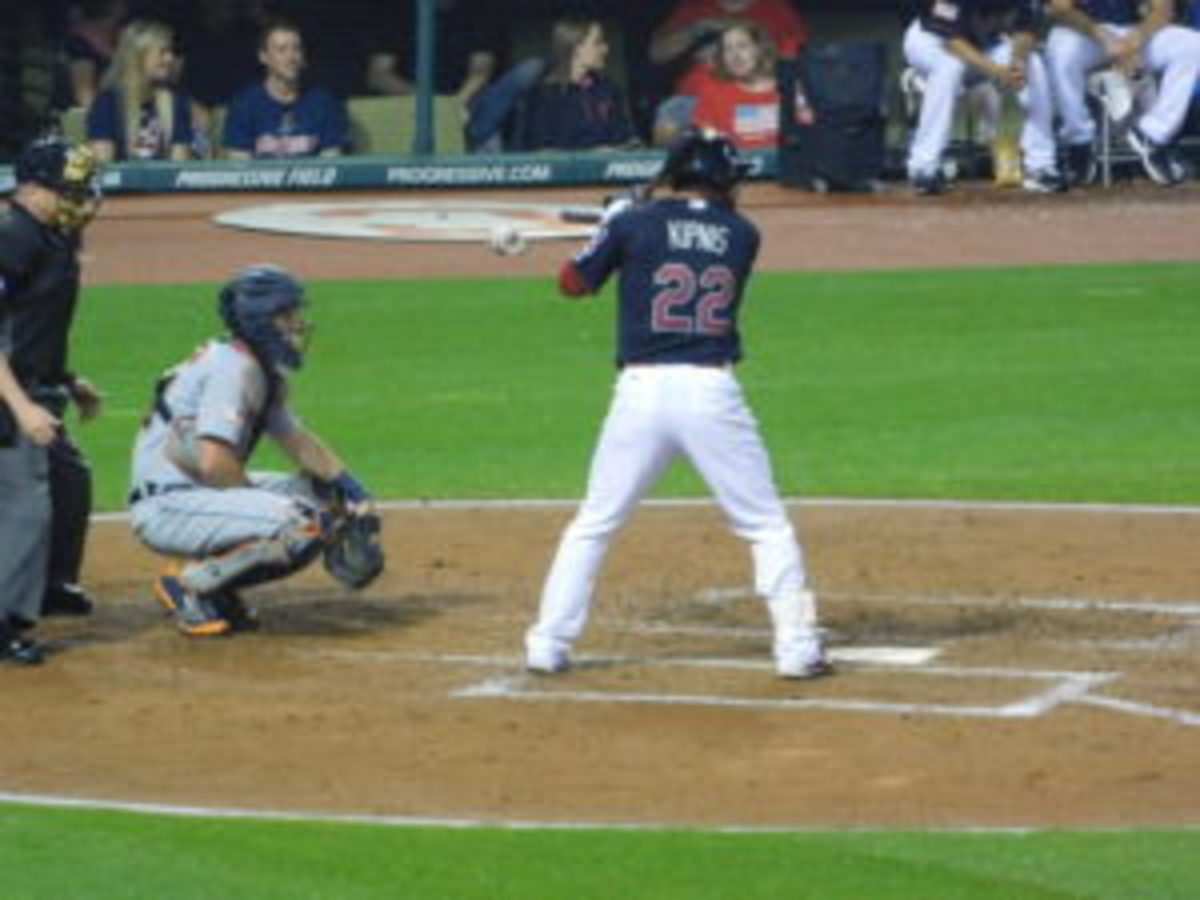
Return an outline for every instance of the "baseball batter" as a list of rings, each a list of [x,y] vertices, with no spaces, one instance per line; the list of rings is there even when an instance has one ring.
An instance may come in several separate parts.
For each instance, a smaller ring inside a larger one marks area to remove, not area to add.
[[[965,84],[973,80],[990,79],[1002,90],[1013,92],[1025,115],[1020,137],[1024,173],[1022,185],[1026,190],[1043,193],[1062,191],[1066,184],[1059,174],[1053,124],[1054,110],[1049,78],[1039,53],[1035,52],[1038,0],[929,0],[904,34],[904,51],[907,62],[922,76],[925,86],[917,127],[910,146],[907,166],[909,178],[915,192],[922,195],[941,194],[948,186],[942,171],[942,157],[951,137],[955,107]]]
[[[526,666],[533,673],[558,673],[569,669],[571,647],[584,629],[595,582],[611,541],[668,463],[679,454],[690,460],[708,484],[733,530],[751,546],[757,591],[766,598],[774,629],[774,658],[779,676],[804,679],[831,672],[818,632],[814,600],[795,533],[774,485],[767,453],[733,370],[742,355],[737,320],[744,289],[759,249],[758,229],[735,209],[736,186],[747,170],[727,138],[689,130],[671,147],[658,180],[672,189],[670,195],[638,204],[625,200],[611,206],[592,241],[562,267],[559,282],[563,295],[579,298],[596,292],[619,270],[617,361],[620,370],[611,406],[592,459],[586,498],[562,538],[544,586],[538,619],[526,634]]]
[[[1137,153],[1148,176],[1158,184],[1170,186],[1187,180],[1189,168],[1173,145],[1186,118],[1200,75],[1200,31],[1172,24],[1175,4],[1172,0],[1049,0],[1050,16],[1057,22],[1048,35],[1046,52],[1061,119],[1060,135],[1073,179],[1080,181],[1094,180],[1097,171],[1093,147],[1097,128],[1086,102],[1087,79],[1093,71],[1111,66],[1131,75],[1141,68],[1151,71],[1158,83],[1157,97],[1125,133],[1130,147]]]
[[[201,637],[219,635],[258,624],[255,615],[243,602],[236,589],[290,575],[311,563],[331,542],[341,519],[371,514],[371,497],[338,457],[293,415],[287,401],[287,374],[302,365],[307,324],[302,318],[303,287],[290,273],[263,264],[239,271],[220,291],[219,308],[230,337],[207,343],[161,378],[134,449],[130,501],[132,527],[137,537],[154,551],[177,558],[155,582],[155,594],[184,634]],[[298,475],[250,474],[245,466],[262,434],[269,435],[301,470]]]

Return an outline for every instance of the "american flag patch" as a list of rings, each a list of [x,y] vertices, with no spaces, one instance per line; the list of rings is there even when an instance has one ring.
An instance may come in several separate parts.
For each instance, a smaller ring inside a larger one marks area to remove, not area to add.
[[[778,104],[771,104],[740,104],[735,107],[734,116],[734,134],[745,137],[770,135],[778,131]]]
[[[937,0],[933,6],[932,13],[934,17],[952,21],[957,21],[959,17],[959,4],[947,0]]]

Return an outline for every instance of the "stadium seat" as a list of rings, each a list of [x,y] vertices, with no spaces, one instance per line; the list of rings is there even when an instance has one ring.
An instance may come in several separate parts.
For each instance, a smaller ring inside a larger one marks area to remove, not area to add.
[[[351,98],[348,103],[351,153],[364,155],[407,155],[412,153],[416,127],[416,97],[411,96],[365,96]],[[441,155],[463,153],[462,121],[457,98],[451,95],[434,97],[434,130],[435,152]]]

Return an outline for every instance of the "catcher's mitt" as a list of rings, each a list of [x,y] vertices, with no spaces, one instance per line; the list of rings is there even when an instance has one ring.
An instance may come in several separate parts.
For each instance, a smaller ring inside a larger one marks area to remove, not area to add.
[[[347,516],[338,522],[327,542],[324,552],[324,566],[331,576],[351,588],[360,589],[370,584],[384,569],[385,560],[379,537],[381,524],[378,516],[373,514]]]

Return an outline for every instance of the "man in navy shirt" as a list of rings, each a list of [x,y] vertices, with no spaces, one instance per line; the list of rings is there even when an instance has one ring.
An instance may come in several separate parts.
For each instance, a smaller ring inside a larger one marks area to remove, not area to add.
[[[344,105],[324,88],[304,85],[301,79],[305,64],[302,36],[296,26],[284,20],[275,20],[265,25],[260,43],[259,58],[266,71],[265,80],[246,87],[233,98],[225,121],[224,142],[226,155],[231,159],[339,156],[347,142],[348,126]]]
[[[1175,0],[1151,0],[1143,5],[1135,0],[1049,0],[1050,15],[1057,22],[1048,35],[1046,51],[1061,118],[1060,134],[1074,179],[1082,182],[1094,179],[1096,172],[1093,150],[1096,126],[1085,101],[1088,75],[1107,66],[1130,76],[1145,67],[1158,81],[1156,99],[1132,124],[1125,135],[1130,146],[1138,155],[1149,178],[1164,186],[1176,185],[1189,177],[1188,167],[1173,146],[1186,118],[1200,75],[1200,31],[1174,24]]]
[[[815,605],[795,532],[774,485],[767,452],[733,370],[742,355],[737,316],[760,244],[759,230],[735,209],[736,186],[748,169],[728,138],[687,129],[670,151],[657,182],[670,188],[669,196],[636,203],[624,200],[610,207],[593,240],[562,267],[559,280],[561,293],[576,298],[598,292],[614,272],[619,272],[616,362],[620,371],[612,403],[593,457],[586,499],[563,535],[543,589],[538,619],[525,635],[526,668],[541,675],[567,671],[571,647],[584,628],[594,584],[611,541],[672,458],[682,455],[694,465],[709,486],[735,533],[751,546],[757,592],[764,597],[773,623],[775,671],[784,678],[810,678],[830,672],[817,627]],[[664,547],[664,565],[688,565],[685,549]]]

